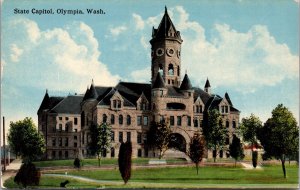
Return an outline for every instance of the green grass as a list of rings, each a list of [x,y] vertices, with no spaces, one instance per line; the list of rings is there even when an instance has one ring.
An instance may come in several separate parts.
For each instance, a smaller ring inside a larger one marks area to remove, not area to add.
[[[84,188],[95,188],[103,186],[108,187],[132,187],[141,188],[145,187],[166,188],[179,187],[184,188],[207,187],[229,187],[233,186],[238,187],[243,187],[245,186],[254,187],[258,185],[262,185],[268,187],[279,187],[290,186],[290,184],[295,184],[291,187],[296,187],[298,183],[298,165],[286,165],[287,177],[285,180],[283,177],[282,169],[280,165],[270,165],[262,167],[264,169],[245,170],[240,167],[223,167],[212,166],[200,167],[199,171],[199,175],[196,175],[196,171],[194,167],[161,168],[141,169],[136,169],[132,171],[132,175],[128,185],[124,186],[118,170],[92,170],[88,171],[82,170],[78,170],[68,171],[68,175],[76,175],[98,180],[104,180],[109,182],[94,183],[79,181],[65,177],[66,178],[56,177],[42,176],[42,179],[40,187],[57,187],[63,181],[67,179],[70,181],[69,187]],[[11,179],[5,183],[6,186],[12,188],[17,187]],[[56,173],[64,174],[64,172],[58,172]]]
[[[71,160],[56,160],[44,161],[34,162],[34,164],[38,167],[45,167],[64,166],[68,166],[72,167],[74,166],[73,164],[74,160],[73,159]],[[116,165],[118,164],[118,160],[115,158],[102,158],[101,161],[101,165]],[[98,166],[98,159],[84,159],[82,163],[85,166]],[[134,165],[135,164],[139,165],[142,164],[148,164],[150,158],[136,158],[132,160]],[[167,163],[176,163],[181,162],[186,163],[185,161],[181,159],[177,159],[173,158],[174,159],[167,159]]]

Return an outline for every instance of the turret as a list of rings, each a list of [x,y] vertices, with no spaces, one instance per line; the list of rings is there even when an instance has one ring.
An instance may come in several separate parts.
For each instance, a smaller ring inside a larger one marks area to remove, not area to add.
[[[192,87],[192,85],[187,74],[186,73],[180,87],[180,90],[183,91],[186,96],[192,96],[191,92],[192,94],[194,91]]]
[[[211,88],[210,83],[208,79],[207,77],[207,79],[204,87],[204,91],[208,93],[210,96],[211,94]]]
[[[153,96],[161,96],[166,95],[167,90],[166,87],[166,86],[162,77],[160,73],[157,73],[157,75],[152,87],[152,90]]]

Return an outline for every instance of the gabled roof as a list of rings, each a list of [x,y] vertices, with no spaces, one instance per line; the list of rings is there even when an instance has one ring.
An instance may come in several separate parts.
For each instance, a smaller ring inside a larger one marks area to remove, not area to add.
[[[153,88],[152,86],[153,90],[155,88],[165,88],[165,84],[163,79],[160,73],[161,72],[158,72],[155,80],[153,84]]]
[[[234,106],[233,105],[227,92],[225,94],[226,101],[227,100],[230,105],[230,106]]]
[[[80,114],[81,112],[81,108],[80,103],[82,102],[83,98],[83,96],[81,95],[70,95],[66,97],[61,101],[54,107],[51,109],[51,113],[56,113],[73,114]]]
[[[208,81],[208,77],[205,84],[205,88],[211,87],[210,84],[209,79]]]
[[[182,41],[181,39],[180,32],[176,30],[176,29],[173,23],[168,14],[167,9],[165,6],[165,12],[163,17],[157,29],[153,29],[155,28],[153,26],[152,35],[152,39],[159,39],[168,37],[169,38],[174,38],[179,40]],[[172,31],[172,35],[169,35],[169,31]]]
[[[192,90],[192,85],[187,74],[186,73],[180,87],[181,90]]]
[[[207,101],[211,98],[209,97],[211,97],[208,93],[201,89],[197,87],[193,87],[194,93],[194,101],[200,96],[201,99],[206,106]]]

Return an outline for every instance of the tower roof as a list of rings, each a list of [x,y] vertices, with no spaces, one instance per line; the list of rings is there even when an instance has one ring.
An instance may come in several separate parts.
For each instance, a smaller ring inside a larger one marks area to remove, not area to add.
[[[98,94],[93,83],[93,81],[89,90],[89,98],[92,99],[97,99],[98,95]]]
[[[187,74],[186,73],[180,87],[181,90],[191,90],[192,89],[192,85]]]
[[[48,91],[47,89],[43,99],[39,109],[38,112],[42,110],[47,108],[49,103],[50,97],[49,99]]]
[[[211,87],[210,84],[209,79],[208,81],[208,77],[205,84],[205,88]]]
[[[165,84],[161,75],[159,71],[158,73],[155,80],[152,88],[165,88]]]
[[[153,39],[166,38],[166,37],[171,38],[176,38],[180,40],[181,42],[181,39],[180,32],[176,30],[176,29],[171,19],[168,14],[167,9],[165,6],[165,12],[163,17],[157,29],[156,30],[153,26],[152,37]]]

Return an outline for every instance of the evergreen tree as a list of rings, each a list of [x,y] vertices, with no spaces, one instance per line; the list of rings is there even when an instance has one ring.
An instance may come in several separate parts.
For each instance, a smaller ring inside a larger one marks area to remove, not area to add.
[[[286,157],[290,157],[294,155],[298,152],[299,146],[299,128],[297,124],[296,120],[291,112],[285,107],[280,103],[272,112],[272,117],[267,120],[264,125],[259,131],[258,139],[259,139],[265,151],[264,155],[264,159],[273,157],[281,160],[282,168],[285,179],[286,175],[285,163]]]
[[[119,170],[121,174],[123,180],[125,184],[127,183],[131,176],[131,172],[132,156],[132,146],[131,142],[126,141],[128,142],[124,143],[122,142],[120,147],[118,159]]]
[[[245,156],[243,151],[243,147],[241,142],[239,138],[234,135],[233,136],[232,142],[229,147],[229,151],[232,158],[233,157],[235,160],[235,167],[236,165],[237,160],[242,160],[244,157]]]
[[[205,152],[205,143],[204,139],[199,133],[195,133],[193,137],[191,139],[191,143],[190,141],[188,155],[192,161],[196,166],[197,175],[198,175],[199,165],[200,161],[201,162]]]

